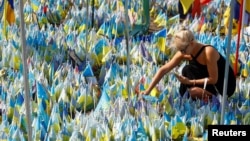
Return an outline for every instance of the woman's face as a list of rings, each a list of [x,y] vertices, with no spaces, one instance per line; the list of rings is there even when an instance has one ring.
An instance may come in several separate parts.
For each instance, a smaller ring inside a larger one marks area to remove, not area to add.
[[[190,54],[192,51],[191,43],[192,45],[194,40],[194,36],[193,34],[190,30],[184,29],[182,29],[173,36],[173,44],[175,48],[176,49],[182,53],[185,54]]]
[[[180,37],[176,36],[174,38],[174,42],[175,48],[179,51],[184,54],[188,54],[189,53],[190,45],[191,42],[184,42]]]

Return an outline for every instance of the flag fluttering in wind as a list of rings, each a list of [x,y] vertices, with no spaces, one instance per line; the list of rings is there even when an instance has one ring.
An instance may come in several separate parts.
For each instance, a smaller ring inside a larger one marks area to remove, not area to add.
[[[156,46],[159,50],[165,53],[166,49],[166,41],[167,29],[165,28],[155,33],[154,35]]]
[[[163,11],[163,13],[159,13],[154,21],[154,23],[156,23],[159,27],[163,27],[161,26],[165,27],[167,22],[166,21],[166,15]]]

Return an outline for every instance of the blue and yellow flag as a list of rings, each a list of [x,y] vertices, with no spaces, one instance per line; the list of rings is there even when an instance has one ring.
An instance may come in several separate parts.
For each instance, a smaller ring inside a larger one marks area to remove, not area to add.
[[[86,67],[83,72],[83,76],[86,77],[93,77],[94,75],[91,65],[88,63]]]
[[[105,81],[103,85],[104,86],[102,92],[101,97],[95,109],[95,112],[99,112],[101,110],[105,111],[109,109],[111,103],[110,102],[110,98],[107,92],[109,88],[109,85],[107,81]]]
[[[6,1],[5,6],[5,19],[10,25],[14,23],[15,21],[14,5],[14,0],[6,0],[5,3]]]
[[[41,83],[37,82],[36,84],[37,88],[37,98],[41,99],[48,100],[49,98],[47,94],[46,90]]]
[[[107,28],[107,23],[104,22],[100,27],[97,32],[97,35],[105,35],[105,34],[107,30],[106,26]]]
[[[165,49],[166,42],[166,38],[167,32],[166,28],[163,29],[155,33],[154,36],[156,44],[156,45],[159,49],[160,51],[165,52],[166,48]]]
[[[233,10],[234,10],[233,19],[233,25],[232,34],[234,35],[238,34],[239,22],[238,22],[240,19],[241,2],[238,0],[237,0],[234,5]],[[226,33],[228,32],[230,16],[230,7],[229,5],[223,15],[224,20],[225,32]],[[249,18],[248,18],[250,14],[250,1],[248,0],[246,1],[245,10],[245,18],[244,16],[245,20],[242,24],[244,25],[248,25],[249,23]]]
[[[98,61],[101,62],[101,61],[106,54],[111,50],[111,48],[108,43],[103,37],[102,39],[101,39],[98,41],[97,42],[93,48],[92,47],[92,52],[96,54],[97,56]]]
[[[234,7],[234,13],[233,18],[238,21],[240,20],[240,12],[241,8],[242,4],[241,6],[241,1],[239,0],[236,1],[238,2],[235,2]],[[250,14],[250,1],[248,0],[246,0],[245,11],[244,10],[245,14],[245,21],[243,21],[244,23],[244,25],[248,25],[249,21],[249,18],[248,18]],[[242,15],[243,17],[243,14]]]
[[[31,0],[31,6],[34,12],[37,12],[39,10],[39,6],[41,3],[37,0]]]
[[[250,13],[250,1],[248,0],[246,0],[245,10],[249,13]],[[239,0],[237,0],[237,3],[241,4],[241,1]]]
[[[165,26],[167,22],[166,20],[166,16],[164,12],[160,12],[157,16],[155,20],[154,19],[154,23],[155,23],[159,26]]]

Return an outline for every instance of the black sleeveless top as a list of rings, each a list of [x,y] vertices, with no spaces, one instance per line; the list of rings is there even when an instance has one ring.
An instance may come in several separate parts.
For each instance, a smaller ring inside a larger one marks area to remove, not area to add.
[[[223,94],[224,81],[225,71],[225,67],[226,61],[224,57],[219,53],[220,56],[218,62],[217,60],[218,74],[218,80],[216,84],[215,85],[216,89],[218,90],[220,94]],[[203,65],[201,64],[196,60],[197,58],[201,53],[204,49],[204,48],[208,46],[209,45],[206,45],[202,47],[195,56],[192,56],[192,60],[189,61],[189,64],[193,66],[198,67],[199,71],[200,78],[208,77],[209,73],[208,75],[207,65]],[[233,95],[234,92],[236,87],[236,78],[233,71],[232,67],[229,65],[228,82],[227,91],[227,95],[229,96]]]

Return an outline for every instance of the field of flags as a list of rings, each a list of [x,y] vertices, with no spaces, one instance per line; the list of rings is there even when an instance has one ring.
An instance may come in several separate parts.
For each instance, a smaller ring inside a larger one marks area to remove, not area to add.
[[[125,0],[74,0],[70,1],[64,0],[29,0],[24,3],[25,38],[27,51],[28,82],[29,88],[32,126],[32,139],[38,141],[66,141],[70,140],[103,141],[115,140],[122,141],[150,140],[154,141],[163,140],[207,140],[207,126],[220,124],[221,104],[221,96],[214,96],[209,104],[201,101],[189,99],[187,92],[182,98],[179,93],[179,82],[172,73],[167,74],[152,91],[149,96],[138,97],[137,93],[147,88],[158,68],[171,58],[174,52],[170,47],[171,37],[178,28],[180,19],[178,11],[178,1],[171,0],[165,1],[160,0],[150,1],[149,17],[145,20],[150,19],[150,26],[155,25],[151,32],[145,31],[134,34],[133,30],[138,30],[135,25],[144,25],[146,12],[142,9],[146,7],[142,1],[128,0],[128,19],[125,15]],[[28,139],[28,125],[25,104],[25,98],[21,38],[19,4],[19,0],[3,0],[0,4],[0,9],[2,21],[0,25],[0,40],[1,44],[0,65],[0,107],[1,111],[0,128],[0,140],[13,141],[23,141]],[[250,124],[250,79],[249,75],[250,67],[250,28],[248,20],[250,4],[246,4],[246,21],[242,27],[243,32],[239,47],[238,59],[236,60],[238,28],[237,22],[234,23],[229,60],[232,67],[237,63],[237,88],[234,95],[226,101],[225,117],[223,123],[227,125],[245,125]],[[230,0],[224,0],[224,11],[217,11],[221,6],[222,0],[215,1],[211,0],[200,0],[201,11],[199,15],[187,17],[184,25],[193,31],[197,40],[212,45],[225,57],[228,39],[227,34]],[[184,12],[188,12],[191,4],[198,0],[181,0]],[[126,30],[128,30],[128,42],[126,42]],[[178,67],[180,71],[185,62]]]

